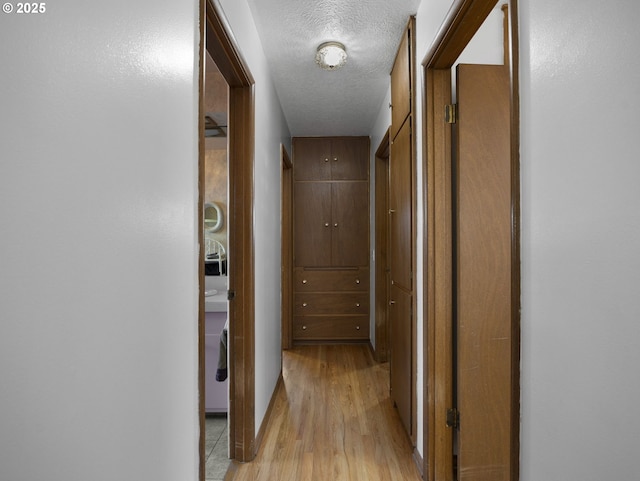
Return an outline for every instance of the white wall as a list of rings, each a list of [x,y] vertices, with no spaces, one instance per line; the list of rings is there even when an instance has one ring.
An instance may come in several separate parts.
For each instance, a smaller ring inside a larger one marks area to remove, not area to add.
[[[54,480],[196,480],[198,455],[197,344],[198,289],[197,228],[197,2],[113,1],[101,3],[63,0],[47,3],[45,14],[0,14],[0,61],[2,68],[0,95],[0,352],[0,479],[13,481]]]
[[[256,287],[255,292],[255,393],[256,432],[260,427],[273,393],[281,368],[281,173],[280,143],[284,144],[290,154],[290,135],[270,75],[266,58],[249,8],[246,0],[220,0],[220,4],[231,28],[240,51],[255,81],[255,111],[256,117],[255,134],[255,205],[254,218]]]
[[[640,101],[640,65],[632,48],[640,44],[640,4],[632,0],[609,3],[593,0],[570,0],[562,2],[547,0],[520,0],[521,62],[522,273],[522,481],[638,479],[637,454],[640,447],[640,384],[637,377],[640,364],[640,205],[638,140]]]

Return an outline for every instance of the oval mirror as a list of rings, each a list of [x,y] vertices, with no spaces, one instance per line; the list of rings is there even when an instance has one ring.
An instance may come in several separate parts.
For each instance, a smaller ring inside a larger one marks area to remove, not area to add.
[[[204,206],[204,227],[205,231],[210,232],[216,232],[220,230],[222,226],[223,215],[222,214],[222,210],[217,203],[206,203]]]

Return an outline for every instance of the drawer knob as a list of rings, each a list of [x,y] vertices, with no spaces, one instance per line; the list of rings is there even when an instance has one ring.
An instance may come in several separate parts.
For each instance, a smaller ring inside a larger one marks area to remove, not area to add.
[[[305,279],[303,279],[302,282],[302,284],[307,284],[307,280]]]
[[[328,162],[329,160],[330,159],[326,158],[325,157],[324,162]]]
[[[392,300],[389,302],[389,305],[395,305],[396,303],[396,301]]]
[[[356,330],[360,330],[360,326],[356,326]]]
[[[325,223],[325,227],[329,227],[329,223]]]
[[[356,307],[360,307],[360,303],[356,303]]]
[[[304,324],[302,327],[302,330],[306,330],[307,328],[306,324],[305,326]]]
[[[360,284],[360,280],[358,279],[356,279],[355,283],[358,284]]]
[[[338,227],[338,223],[336,223],[335,222],[334,227]]]
[[[334,159],[333,160],[337,162],[338,161],[338,157],[334,157]]]
[[[307,303],[305,302],[303,302],[302,305],[302,307],[307,307]]]

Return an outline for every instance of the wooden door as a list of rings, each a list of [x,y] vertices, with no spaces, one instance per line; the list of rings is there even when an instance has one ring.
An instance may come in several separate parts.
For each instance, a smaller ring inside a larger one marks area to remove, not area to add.
[[[390,243],[390,270],[391,282],[408,290],[412,289],[412,206],[411,147],[411,122],[409,121],[403,125],[391,146],[390,164],[389,215]]]
[[[389,318],[391,397],[396,405],[405,428],[413,443],[416,443],[415,338],[415,325],[413,317],[414,296],[413,287],[414,253],[414,212],[413,203],[415,199],[413,171],[413,133],[415,101],[412,94],[412,80],[415,76],[411,52],[414,44],[415,19],[411,19],[402,37],[391,74],[392,122],[390,129],[389,184],[389,214],[388,218],[389,240],[389,291],[390,299]]]
[[[331,182],[295,182],[294,197],[295,201],[294,208],[294,266],[318,267],[331,265],[331,238],[332,234],[331,189]]]
[[[459,65],[457,71],[458,120],[455,127],[457,134],[456,186],[456,260],[457,402],[459,414],[458,478],[462,481],[506,481],[510,479],[511,464],[511,411],[512,407],[511,362],[512,329],[511,321],[511,193],[509,72],[505,66]]]
[[[368,180],[369,167],[369,141],[367,137],[337,137],[331,139],[331,154],[330,158],[331,170],[331,178],[334,180]]]
[[[412,249],[411,142],[411,123],[409,119],[400,130],[391,146],[390,161],[389,216],[389,231],[390,237],[389,250],[390,272],[390,302],[389,317],[391,348],[390,367],[391,396],[395,403],[408,435],[413,436],[413,367],[412,290]]]
[[[333,266],[368,266],[369,244],[369,194],[367,182],[347,181],[349,182],[332,182],[332,196],[331,200],[332,222],[330,229],[332,234],[331,247],[331,258]]]
[[[406,432],[411,436],[413,435],[412,398],[414,380],[412,374],[412,341],[411,316],[412,297],[410,293],[396,285],[391,285],[390,290],[389,320],[391,327],[390,331],[391,345],[390,374],[391,396],[396,406]]]

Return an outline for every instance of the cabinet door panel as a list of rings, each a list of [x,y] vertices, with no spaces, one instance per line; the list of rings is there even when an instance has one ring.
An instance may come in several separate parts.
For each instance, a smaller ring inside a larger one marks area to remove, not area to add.
[[[301,182],[295,184],[294,193],[295,200],[294,211],[294,220],[295,224],[294,233],[295,238],[294,257],[294,265],[299,266],[331,266],[331,236],[333,227],[331,221],[331,184],[322,182]]]
[[[408,290],[412,290],[412,237],[411,233],[412,227],[412,189],[411,166],[411,125],[408,121],[402,128],[391,146],[390,165],[390,188],[389,197],[390,219],[389,223],[390,237],[390,275],[392,282],[401,286]]]
[[[510,479],[512,403],[511,367],[511,205],[510,122],[509,71],[504,66],[472,65],[458,65],[457,80],[459,114],[457,127],[457,280],[457,395],[460,418],[458,468],[461,481],[505,481]]]
[[[410,74],[410,52],[409,35],[406,31],[399,48],[391,74],[391,92],[392,114],[392,122],[390,135],[394,140],[403,123],[409,114],[411,109],[410,100],[411,81]]]
[[[389,310],[389,316],[391,339],[390,377],[391,387],[391,397],[396,405],[403,424],[408,434],[412,436],[412,387],[413,383],[412,376],[412,327],[411,310],[412,296],[396,286],[391,286],[390,293],[391,304]]]
[[[335,138],[331,140],[331,178],[334,180],[368,180],[368,167],[369,159],[368,150],[369,142],[367,138],[354,137],[356,138]]]
[[[368,264],[369,229],[368,182],[334,182],[332,188],[332,258],[334,266],[363,266]]]
[[[294,169],[294,180],[331,180],[331,175],[332,162],[331,155],[331,140],[324,138],[294,138],[293,143]]]

